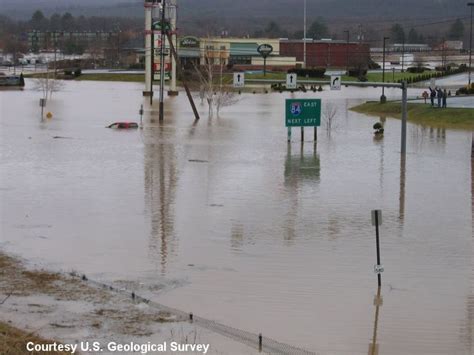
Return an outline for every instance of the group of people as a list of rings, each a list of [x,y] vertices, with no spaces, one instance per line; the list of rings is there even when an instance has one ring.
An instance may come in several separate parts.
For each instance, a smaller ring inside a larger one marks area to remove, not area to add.
[[[435,105],[435,97],[437,100],[437,107],[441,107],[446,108],[447,106],[447,101],[448,93],[445,88],[444,91],[439,87],[437,87],[433,89],[429,86],[430,94],[431,106],[434,107]]]

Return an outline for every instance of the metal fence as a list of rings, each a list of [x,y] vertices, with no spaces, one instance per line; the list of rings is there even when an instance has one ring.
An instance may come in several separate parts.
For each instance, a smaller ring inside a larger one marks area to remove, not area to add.
[[[100,288],[115,292],[131,298],[134,302],[142,302],[152,307],[171,314],[177,316],[179,320],[186,320],[192,323],[251,347],[261,352],[271,354],[288,354],[315,355],[316,353],[271,339],[266,337],[261,334],[257,334],[235,328],[221,323],[197,316],[192,313],[188,313],[181,310],[166,306],[157,302],[150,300],[138,295],[133,291],[128,290],[124,288],[120,288],[101,282],[89,279],[86,275],[79,275],[75,273],[69,274],[74,277],[78,277],[83,281]]]

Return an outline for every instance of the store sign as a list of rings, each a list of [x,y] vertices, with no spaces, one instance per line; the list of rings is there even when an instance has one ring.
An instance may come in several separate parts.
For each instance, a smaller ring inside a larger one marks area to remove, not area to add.
[[[267,58],[273,51],[273,47],[269,44],[260,44],[262,45],[258,46],[257,50],[259,53],[263,58]]]
[[[180,41],[180,47],[183,48],[195,48],[200,46],[200,42],[198,38],[196,37],[189,36],[182,38]]]

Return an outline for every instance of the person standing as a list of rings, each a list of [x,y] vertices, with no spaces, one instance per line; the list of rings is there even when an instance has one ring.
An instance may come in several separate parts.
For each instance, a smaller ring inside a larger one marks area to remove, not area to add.
[[[447,108],[447,100],[448,94],[446,88],[443,93],[443,98],[442,100],[443,104],[443,108]]]
[[[439,86],[436,91],[437,92],[437,96],[438,108],[441,108],[442,101],[443,95],[442,89]]]
[[[430,92],[430,97],[431,105],[433,108],[434,104],[434,99],[436,95],[436,91],[430,87],[429,88]]]

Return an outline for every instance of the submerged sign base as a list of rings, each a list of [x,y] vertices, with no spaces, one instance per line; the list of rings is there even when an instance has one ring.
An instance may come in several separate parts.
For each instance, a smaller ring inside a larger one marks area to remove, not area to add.
[[[286,99],[286,127],[317,127],[321,125],[321,99]]]

